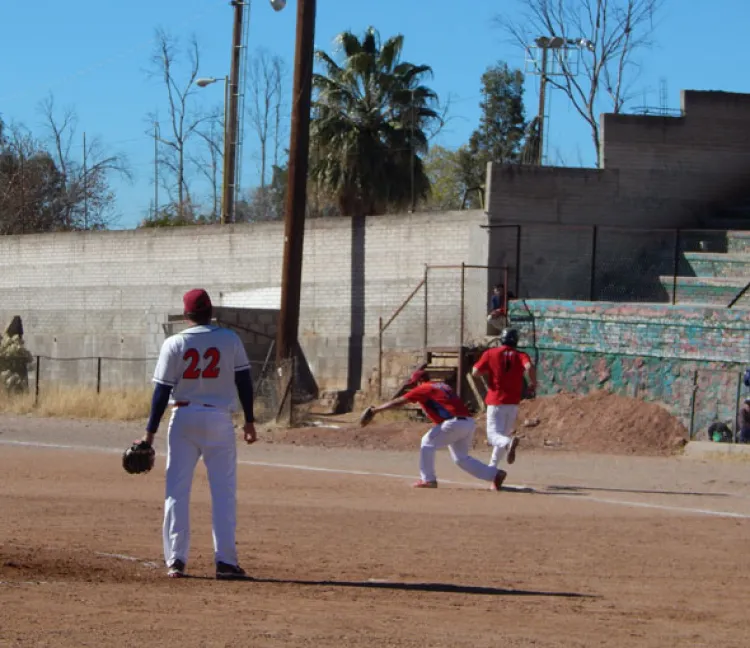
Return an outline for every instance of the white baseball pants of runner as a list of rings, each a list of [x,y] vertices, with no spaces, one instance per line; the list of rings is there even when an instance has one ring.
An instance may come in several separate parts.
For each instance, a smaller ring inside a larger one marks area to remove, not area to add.
[[[475,421],[471,418],[452,418],[434,426],[422,437],[420,455],[420,467],[421,479],[425,481],[437,481],[435,469],[435,456],[438,449],[448,447],[454,462],[463,470],[477,478],[486,481],[493,481],[497,473],[497,469],[487,465],[469,455],[475,429]]]
[[[512,433],[519,409],[518,405],[489,405],[487,408],[487,439],[493,449],[490,466],[497,467],[500,461],[504,458],[508,448],[512,440]]]
[[[215,561],[238,565],[235,541],[236,523],[236,474],[237,456],[235,432],[230,412],[215,409],[187,406],[174,409],[169,423],[167,445],[165,509],[163,529],[164,555],[167,566],[177,559],[187,564],[190,547],[190,522],[189,518],[190,498],[193,476],[198,459],[202,456],[207,471],[212,503],[212,521]]]

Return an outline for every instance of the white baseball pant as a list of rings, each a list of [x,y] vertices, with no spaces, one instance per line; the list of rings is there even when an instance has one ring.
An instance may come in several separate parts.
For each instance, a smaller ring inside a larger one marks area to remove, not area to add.
[[[236,439],[231,414],[222,410],[187,406],[174,409],[169,423],[167,445],[165,509],[163,529],[164,556],[167,566],[177,559],[187,564],[190,546],[190,527],[189,514],[190,496],[194,471],[198,460],[202,456],[207,471],[212,501],[212,520],[215,561],[238,565],[235,541],[236,521]]]
[[[470,456],[469,452],[471,448],[475,427],[475,420],[468,418],[452,418],[434,426],[422,437],[420,453],[420,467],[421,479],[425,481],[437,481],[435,469],[435,456],[437,450],[447,446],[454,462],[463,470],[477,478],[486,481],[493,481],[498,470]]]
[[[518,405],[489,405],[487,408],[487,439],[493,449],[490,466],[497,467],[500,461],[504,458],[512,440],[512,433],[519,409]]]

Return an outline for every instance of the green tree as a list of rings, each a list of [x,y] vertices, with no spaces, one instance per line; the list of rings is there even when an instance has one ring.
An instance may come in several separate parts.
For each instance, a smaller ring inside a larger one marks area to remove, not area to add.
[[[461,151],[453,150],[437,145],[432,145],[424,160],[425,170],[431,186],[430,196],[427,204],[431,209],[446,210],[452,210],[461,208],[464,195],[467,188],[464,182],[461,164]]]
[[[429,192],[429,183],[421,157],[427,152],[430,130],[441,124],[436,93],[422,83],[432,72],[431,67],[402,61],[404,38],[401,34],[382,42],[378,31],[369,27],[361,40],[350,32],[341,33],[337,39],[343,52],[341,65],[325,52],[317,51],[316,58],[323,70],[312,78],[315,92],[311,136],[314,152],[311,176],[320,187],[336,196],[341,212],[345,215],[381,214],[388,209],[404,208],[410,204],[413,190],[415,198],[425,198]]]
[[[519,69],[511,69],[505,62],[499,62],[486,70],[481,79],[482,87],[481,115],[479,127],[473,132],[467,146],[461,148],[459,154],[462,180],[468,190],[484,186],[487,162],[511,163],[520,162],[523,147],[526,124],[523,98],[524,88],[524,75]],[[479,201],[478,193],[472,192],[470,198],[470,205],[475,207]]]
[[[10,134],[0,145],[0,234],[16,234],[71,229],[63,216],[66,199],[64,180],[52,157],[29,132],[15,127]]]

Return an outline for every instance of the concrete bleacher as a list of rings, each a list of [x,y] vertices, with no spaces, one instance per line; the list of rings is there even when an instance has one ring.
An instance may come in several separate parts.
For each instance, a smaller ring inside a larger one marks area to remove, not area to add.
[[[661,276],[660,280],[665,291],[670,295],[676,287],[676,304],[699,304],[715,306],[728,306],[750,281],[750,231],[727,231],[726,236],[726,252],[707,252],[693,251],[684,253],[687,268],[693,276],[678,276],[676,282],[672,276]],[[734,308],[750,308],[750,289],[734,304]]]

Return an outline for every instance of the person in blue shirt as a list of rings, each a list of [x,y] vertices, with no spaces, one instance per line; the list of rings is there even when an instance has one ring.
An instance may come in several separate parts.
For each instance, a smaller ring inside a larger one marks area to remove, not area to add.
[[[490,299],[490,311],[487,318],[488,322],[494,327],[499,330],[505,329],[507,322],[507,314],[505,306],[504,284],[496,284],[493,289],[493,293]],[[516,298],[512,292],[508,290],[507,297],[508,300]]]

